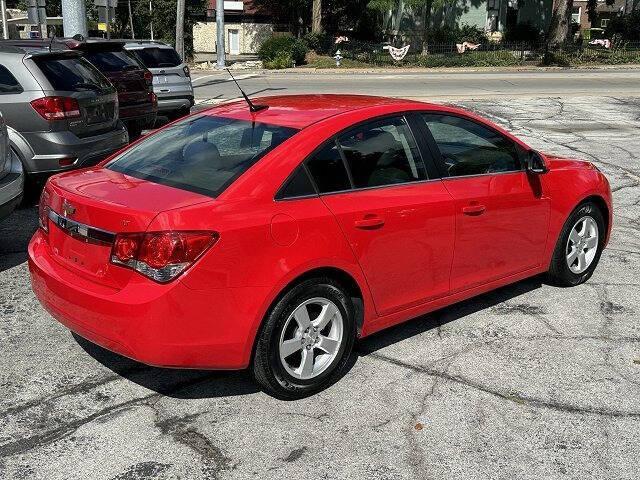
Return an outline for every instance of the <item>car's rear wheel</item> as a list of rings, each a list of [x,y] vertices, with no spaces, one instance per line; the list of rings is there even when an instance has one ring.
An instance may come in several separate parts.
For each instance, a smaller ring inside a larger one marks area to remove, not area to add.
[[[548,273],[552,283],[561,286],[574,286],[585,282],[591,277],[599,261],[603,247],[606,233],[605,222],[602,212],[596,204],[589,201],[578,206],[569,216],[560,234]]]
[[[351,299],[340,285],[331,278],[313,278],[294,286],[277,302],[265,319],[257,341],[253,365],[254,377],[266,392],[279,398],[292,399],[305,397],[329,385],[340,377],[346,366],[355,338],[354,308]]]

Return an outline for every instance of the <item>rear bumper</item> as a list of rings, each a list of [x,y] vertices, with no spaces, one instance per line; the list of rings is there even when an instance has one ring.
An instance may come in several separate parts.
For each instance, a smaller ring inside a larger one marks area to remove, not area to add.
[[[232,288],[207,291],[196,291],[187,287],[179,280],[164,285],[155,283],[135,274],[125,288],[115,290],[92,282],[60,265],[53,257],[43,232],[38,231],[31,240],[28,251],[32,287],[39,301],[52,316],[72,331],[102,347],[146,364],[165,367],[227,369],[244,369],[249,363],[253,341],[252,332],[255,326],[251,313],[255,301],[268,292],[253,288]]]
[[[57,132],[46,132],[24,133],[24,137],[34,153],[33,157],[24,159],[27,173],[55,173],[67,170],[95,165],[110,154],[126,145],[129,140],[127,132],[123,125],[119,123],[117,128],[110,132],[85,138],[81,138],[69,131]],[[74,164],[63,167],[60,166],[60,161],[68,158],[75,159]]]
[[[191,96],[179,97],[164,97],[158,96],[158,112],[160,113],[177,111],[182,110],[187,110],[191,108],[194,104],[194,99],[192,95]]]

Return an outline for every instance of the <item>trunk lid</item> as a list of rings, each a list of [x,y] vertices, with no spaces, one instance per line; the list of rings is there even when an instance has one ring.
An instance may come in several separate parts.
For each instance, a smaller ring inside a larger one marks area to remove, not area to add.
[[[134,271],[109,263],[114,236],[118,233],[145,232],[158,213],[200,203],[212,201],[211,198],[194,193],[145,181],[106,169],[94,168],[53,177],[47,184],[46,203],[51,211],[48,236],[52,254],[57,262],[87,279],[105,286],[117,289],[125,287]]]

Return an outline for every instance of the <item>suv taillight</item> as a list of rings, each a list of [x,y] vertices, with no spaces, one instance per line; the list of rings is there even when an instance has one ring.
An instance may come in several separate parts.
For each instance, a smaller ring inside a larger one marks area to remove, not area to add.
[[[49,198],[49,194],[45,187],[41,194],[38,206],[38,211],[39,227],[46,233],[48,233],[48,223],[49,211],[50,207],[48,206]]]
[[[30,101],[31,105],[38,114],[46,120],[61,120],[80,117],[80,109],[76,98],[56,96],[49,96]]]
[[[153,81],[153,75],[149,70],[145,70],[144,73],[144,78],[148,86],[152,85]]]
[[[171,281],[187,269],[208,249],[218,241],[219,235],[215,232],[191,231],[169,231],[165,232],[135,233],[117,234],[111,253],[111,263],[133,269],[153,280],[162,283]]]
[[[158,100],[157,95],[153,92],[149,92],[148,95],[149,100],[154,106],[157,105]]]
[[[184,74],[187,76],[185,77],[190,77],[190,71],[189,67],[185,65],[183,68]]]

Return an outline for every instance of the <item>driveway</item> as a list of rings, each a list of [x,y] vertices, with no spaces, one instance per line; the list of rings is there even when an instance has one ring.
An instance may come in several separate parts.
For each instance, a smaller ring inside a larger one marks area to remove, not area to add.
[[[22,479],[245,479],[249,478],[390,479],[638,479],[640,451],[640,124],[640,98],[574,97],[563,98],[470,101],[459,103],[495,120],[541,151],[590,159],[609,176],[614,192],[615,214],[612,240],[590,282],[566,290],[546,285],[542,278],[533,278],[419,318],[360,342],[347,375],[326,391],[301,401],[280,402],[257,390],[246,373],[167,370],[143,366],[74,337],[43,310],[30,291],[25,248],[38,220],[35,209],[21,209],[0,227],[0,477]]]

